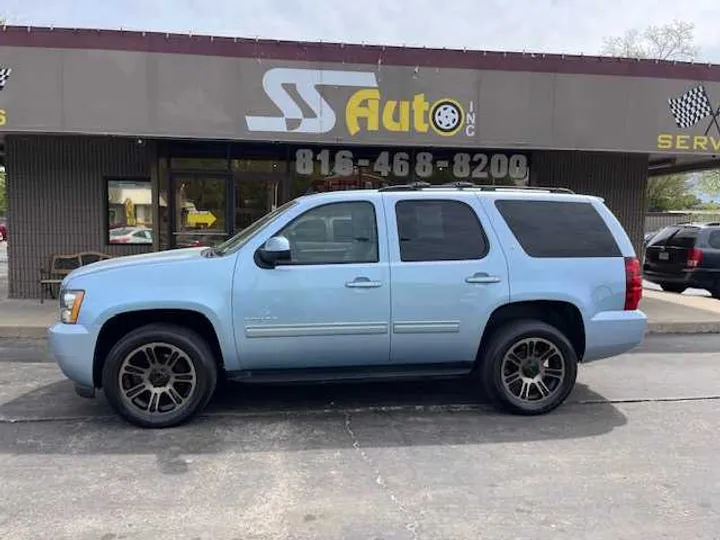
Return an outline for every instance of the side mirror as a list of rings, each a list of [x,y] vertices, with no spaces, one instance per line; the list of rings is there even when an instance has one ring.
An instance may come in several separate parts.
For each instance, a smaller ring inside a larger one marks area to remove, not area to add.
[[[291,261],[291,254],[290,243],[288,239],[282,236],[275,236],[267,240],[264,246],[258,250],[258,254],[262,262],[266,265],[272,268],[285,261]]]

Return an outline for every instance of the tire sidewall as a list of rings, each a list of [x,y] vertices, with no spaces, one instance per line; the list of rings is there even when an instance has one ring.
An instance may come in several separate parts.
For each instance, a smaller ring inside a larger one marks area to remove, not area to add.
[[[217,369],[210,349],[205,341],[197,334],[191,330],[170,325],[152,324],[135,330],[120,339],[110,351],[103,366],[102,376],[103,390],[111,406],[128,421],[141,427],[158,428],[180,425],[204,409],[214,392],[217,382]],[[187,406],[178,411],[160,415],[145,413],[126,404],[122,398],[119,380],[119,374],[122,363],[126,356],[135,349],[151,342],[162,342],[170,344],[182,350],[193,364],[196,375],[196,385],[193,396]]]
[[[483,361],[483,379],[486,394],[495,402],[511,412],[527,415],[543,414],[556,408],[564,402],[574,387],[577,376],[577,354],[568,339],[556,328],[540,321],[524,320],[510,323],[498,330],[491,339]],[[516,400],[509,397],[502,380],[502,361],[506,353],[519,341],[533,337],[547,340],[554,344],[564,356],[566,375],[561,384],[562,388],[552,399],[536,406],[520,406]]]

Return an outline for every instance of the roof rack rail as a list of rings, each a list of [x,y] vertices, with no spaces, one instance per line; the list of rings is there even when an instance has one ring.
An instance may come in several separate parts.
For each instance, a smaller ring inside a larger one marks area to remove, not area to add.
[[[476,188],[481,187],[471,182],[465,181],[455,181],[457,182],[452,182],[443,184],[439,187],[455,187],[459,189],[470,188]]]
[[[424,188],[432,187],[432,184],[425,182],[415,182],[408,184],[403,184],[393,185],[385,187],[379,188],[378,191],[382,192],[405,191],[413,191],[420,190]]]
[[[460,190],[465,189],[475,189],[485,191],[519,190],[524,191],[538,191],[554,193],[575,194],[571,189],[560,187],[529,186],[499,185],[481,185],[466,181],[457,181],[438,185],[434,185],[427,182],[416,182],[409,184],[387,186],[379,189],[382,192],[405,191],[416,191],[425,189],[455,188]]]

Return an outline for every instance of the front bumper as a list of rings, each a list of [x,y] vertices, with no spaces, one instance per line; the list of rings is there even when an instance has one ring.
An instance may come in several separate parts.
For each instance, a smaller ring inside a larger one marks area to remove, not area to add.
[[[597,313],[586,325],[586,350],[582,361],[586,362],[614,356],[627,352],[643,342],[648,323],[647,316],[640,310],[633,311],[612,311]]]
[[[64,374],[88,394],[90,388],[94,388],[93,373],[95,338],[86,328],[79,324],[71,325],[58,322],[49,328],[48,333],[49,345],[53,356]]]

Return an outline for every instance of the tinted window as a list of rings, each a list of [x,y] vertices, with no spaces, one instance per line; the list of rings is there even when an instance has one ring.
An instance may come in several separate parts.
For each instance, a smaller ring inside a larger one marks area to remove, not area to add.
[[[601,216],[590,203],[579,203],[555,201],[502,200],[496,202],[496,206],[524,250],[532,257],[548,258],[614,257],[622,255],[610,231]]]
[[[699,233],[699,229],[694,227],[682,227],[677,233],[673,235],[667,240],[666,245],[670,247],[691,248],[695,245]]]
[[[720,230],[717,230],[710,232],[708,239],[708,244],[711,248],[716,249],[720,249]]]
[[[297,217],[278,234],[287,237],[291,246],[291,262],[298,264],[326,264],[369,263],[378,262],[378,248],[376,218],[373,204],[366,202],[345,202],[323,205],[312,209]]]
[[[397,201],[396,210],[401,260],[406,262],[479,259],[485,256],[487,249],[487,244],[484,233],[475,213],[471,207],[459,201],[413,201]]]

